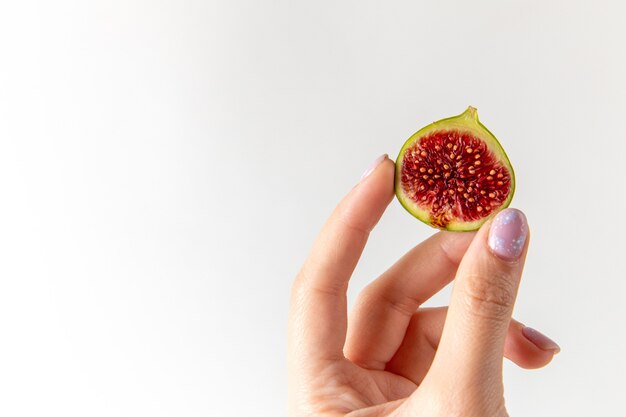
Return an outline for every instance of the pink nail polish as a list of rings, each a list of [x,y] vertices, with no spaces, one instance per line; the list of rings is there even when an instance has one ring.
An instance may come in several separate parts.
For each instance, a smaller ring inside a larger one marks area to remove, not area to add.
[[[498,214],[494,219],[490,228],[488,240],[488,244],[494,254],[503,259],[510,261],[514,261],[519,258],[523,250],[528,234],[528,227],[526,217],[520,210],[514,209],[505,209]]]
[[[376,159],[366,170],[362,175],[360,180],[362,180],[372,173],[376,168],[379,165],[386,159],[387,159],[388,155],[387,154],[383,154],[377,158]]]
[[[522,334],[530,341],[534,344],[540,349],[546,351],[553,351],[555,355],[560,352],[560,348],[558,344],[540,332],[532,328],[528,327],[524,327],[522,330]]]

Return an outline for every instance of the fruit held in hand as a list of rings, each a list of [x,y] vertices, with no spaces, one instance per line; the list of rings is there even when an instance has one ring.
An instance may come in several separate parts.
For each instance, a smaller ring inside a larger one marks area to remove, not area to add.
[[[493,134],[479,121],[476,109],[470,106],[465,112],[457,116],[440,120],[423,128],[409,138],[402,148],[396,161],[395,189],[396,195],[403,206],[416,218],[436,228],[454,231],[468,231],[477,229],[489,218],[509,205],[513,197],[515,186],[514,171],[504,150]]]

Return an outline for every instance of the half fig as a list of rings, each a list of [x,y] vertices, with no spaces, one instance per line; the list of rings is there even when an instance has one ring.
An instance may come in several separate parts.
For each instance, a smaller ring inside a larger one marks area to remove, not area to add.
[[[436,228],[452,231],[469,231],[477,229],[488,219],[510,205],[515,189],[515,178],[513,168],[502,146],[493,134],[479,121],[476,109],[470,106],[466,111],[457,116],[440,120],[423,128],[411,136],[405,143],[400,152],[396,161],[395,188],[396,196],[405,209],[419,220]]]

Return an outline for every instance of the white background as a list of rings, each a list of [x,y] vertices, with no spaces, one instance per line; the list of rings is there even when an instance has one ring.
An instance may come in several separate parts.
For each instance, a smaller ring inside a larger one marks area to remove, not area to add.
[[[625,190],[626,124],[626,7],[619,1],[193,1],[2,1],[0,12],[0,416],[281,416],[286,402],[285,333],[289,286],[327,214],[379,153],[395,156],[407,137],[427,123],[462,112],[470,103],[478,108],[482,121],[500,138],[516,170],[518,186],[513,205],[526,211],[532,228],[532,243],[515,316],[559,341],[563,349],[548,368],[530,372],[506,364],[507,403],[512,416],[593,416],[624,415],[623,376],[626,372]],[[351,284],[350,299],[405,251],[434,232],[393,202],[372,236]],[[447,289],[430,304],[446,304]]]

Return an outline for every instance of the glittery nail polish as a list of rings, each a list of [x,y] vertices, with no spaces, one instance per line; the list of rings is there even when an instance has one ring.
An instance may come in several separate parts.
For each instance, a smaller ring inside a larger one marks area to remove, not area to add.
[[[514,261],[519,258],[523,250],[528,234],[528,227],[526,217],[520,210],[514,209],[505,209],[496,216],[493,221],[490,228],[488,240],[488,244],[494,254],[503,259],[510,261]]]

